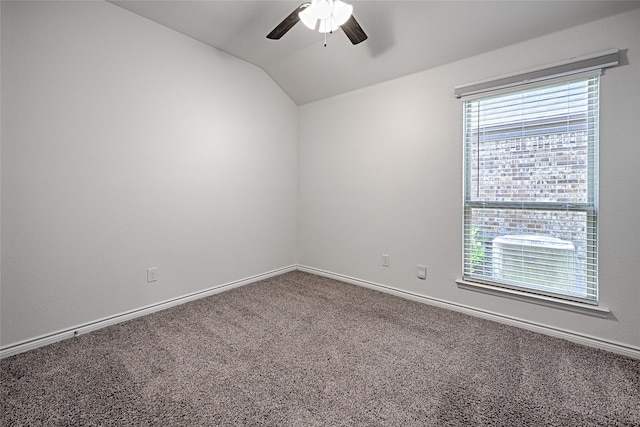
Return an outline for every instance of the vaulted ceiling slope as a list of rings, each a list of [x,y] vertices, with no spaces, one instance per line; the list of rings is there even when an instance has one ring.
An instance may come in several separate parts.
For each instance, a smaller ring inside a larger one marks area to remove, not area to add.
[[[265,36],[303,1],[260,1],[112,0],[114,4],[258,66],[265,70],[296,104],[300,105],[437,66],[640,7],[639,1],[347,1],[354,6],[354,15],[370,38],[355,47],[340,30],[330,35],[325,48],[323,35],[308,29],[300,22],[280,40],[269,40]]]

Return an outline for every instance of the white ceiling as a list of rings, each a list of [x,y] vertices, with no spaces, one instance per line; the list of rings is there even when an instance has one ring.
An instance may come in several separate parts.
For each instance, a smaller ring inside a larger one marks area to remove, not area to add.
[[[354,47],[340,29],[328,37],[327,47],[323,47],[324,37],[298,23],[281,40],[270,40],[265,37],[275,26],[305,0],[283,1],[263,1],[113,0],[112,3],[263,68],[283,90],[299,105],[430,68],[533,38],[549,33],[640,7],[640,1],[359,1],[347,1],[354,5],[354,16],[370,38]]]

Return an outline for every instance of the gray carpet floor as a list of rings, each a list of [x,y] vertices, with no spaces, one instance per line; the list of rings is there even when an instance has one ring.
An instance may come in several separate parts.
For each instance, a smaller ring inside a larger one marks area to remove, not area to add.
[[[484,425],[509,426],[640,426],[640,361],[564,341],[301,272],[292,272],[24,353],[0,361],[0,422],[1,426],[78,425],[185,426],[227,425],[314,426],[439,426]]]

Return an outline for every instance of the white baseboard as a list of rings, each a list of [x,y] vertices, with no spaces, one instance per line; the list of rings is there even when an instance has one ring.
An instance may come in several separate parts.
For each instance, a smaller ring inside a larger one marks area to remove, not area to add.
[[[601,349],[640,360],[640,348],[613,342],[516,318],[447,301],[417,294],[392,287],[323,270],[302,265],[293,265],[213,287],[208,289],[183,296],[74,327],[10,345],[0,349],[0,359],[8,357],[40,347],[119,323],[222,292],[292,271],[298,270],[379,291],[395,295],[400,297],[486,319],[566,340],[591,347]]]
[[[497,313],[439,299],[425,296],[388,286],[315,268],[301,265],[296,268],[301,271],[372,289],[415,301],[459,312],[481,318],[513,326],[587,346],[604,350],[640,360],[640,348],[614,342],[570,331],[552,327]]]
[[[281,268],[217,286],[137,309],[87,323],[71,328],[38,337],[7,346],[0,349],[0,359],[8,357],[40,347],[106,327],[115,324],[153,313],[162,310],[239,287],[254,283],[258,281],[293,271],[297,269],[297,265],[293,265]]]

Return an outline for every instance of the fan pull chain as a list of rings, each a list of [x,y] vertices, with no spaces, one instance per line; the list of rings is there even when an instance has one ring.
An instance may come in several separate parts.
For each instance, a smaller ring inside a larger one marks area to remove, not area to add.
[[[324,47],[328,46],[327,45],[327,32],[325,32],[324,33]],[[332,20],[333,21],[335,19],[332,14],[328,19]],[[329,25],[330,29],[333,23],[332,21],[331,24]],[[325,31],[326,31],[326,20],[325,22]],[[329,32],[331,34],[334,32],[331,30]]]

